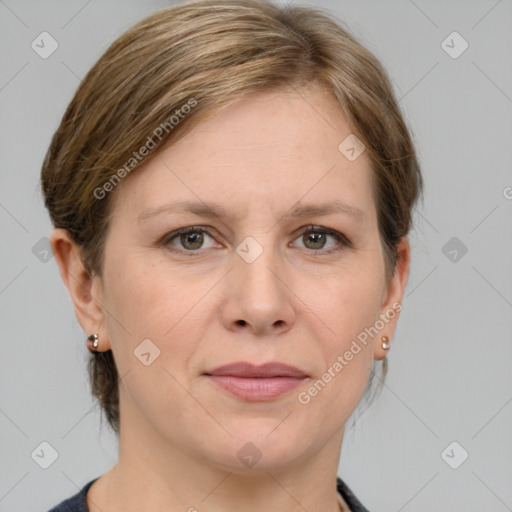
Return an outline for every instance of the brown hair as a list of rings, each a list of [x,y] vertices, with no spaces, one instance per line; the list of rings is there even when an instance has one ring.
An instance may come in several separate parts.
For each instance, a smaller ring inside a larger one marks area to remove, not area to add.
[[[422,188],[422,177],[411,138],[401,114],[386,72],[376,58],[331,16],[316,8],[293,6],[278,7],[269,0],[197,0],[160,11],[134,25],[111,45],[84,78],[66,111],[48,149],[41,171],[43,193],[54,227],[66,229],[80,248],[87,272],[102,275],[103,249],[108,230],[112,199],[106,193],[138,165],[142,152],[144,163],[186,134],[199,123],[252,92],[258,92],[280,87],[318,84],[332,93],[346,116],[353,132],[364,144],[372,163],[379,230],[386,263],[386,278],[392,277],[396,262],[396,244],[409,233],[413,206]],[[93,355],[88,365],[92,390],[114,431],[119,434],[118,372],[111,350]],[[387,359],[383,359],[383,376],[387,371]]]

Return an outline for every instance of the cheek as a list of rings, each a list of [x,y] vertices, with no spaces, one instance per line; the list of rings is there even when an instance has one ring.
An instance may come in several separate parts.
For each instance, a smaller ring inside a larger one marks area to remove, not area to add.
[[[332,348],[342,350],[366,328],[374,324],[379,317],[384,280],[383,279],[383,270],[376,258],[368,258],[355,268],[346,272],[340,271],[338,277],[334,276],[327,281],[327,289],[323,289],[321,293],[317,290],[315,295],[318,300],[316,306],[319,318],[324,319],[331,332]]]
[[[211,287],[218,281],[218,276],[201,277],[193,276],[198,273],[191,267],[187,274],[174,271],[157,257],[153,262],[147,253],[142,252],[125,258],[111,258],[106,276],[109,292],[105,305],[111,315],[107,315],[108,332],[120,371],[129,369],[139,372],[142,366],[134,356],[146,346],[159,355],[151,365],[159,369],[159,378],[152,370],[150,379],[169,377],[164,368],[181,380],[187,379],[183,372],[189,367],[201,341],[204,337],[206,317],[214,309],[214,305],[209,305]],[[151,340],[152,344],[145,341],[146,345],[140,345],[147,339]]]
[[[165,266],[155,264],[146,252],[138,252],[130,255],[129,248],[126,256],[112,251],[109,261],[105,263],[105,276],[109,292],[106,302],[116,319],[125,326],[129,332],[148,337],[153,336],[160,338],[170,329],[175,318],[179,317],[184,303],[188,302],[187,296],[194,294],[180,278],[165,276]]]
[[[330,281],[327,293],[317,294],[318,300],[315,308],[319,317],[325,325],[324,334],[321,338],[324,364],[324,371],[307,391],[308,396],[317,404],[319,413],[324,415],[327,422],[334,421],[329,416],[334,409],[345,418],[349,416],[360,400],[368,382],[373,362],[375,334],[371,329],[379,318],[383,278],[379,273],[379,264],[368,266],[363,270]]]
[[[161,354],[155,361],[163,361],[171,349],[174,332],[173,328],[186,313],[185,307],[188,302],[187,297],[188,290],[181,281],[165,278],[153,264],[144,252],[135,255],[125,257],[119,252],[111,251],[105,262],[105,279],[107,294],[104,298],[107,326],[111,344],[120,369],[127,367],[132,368],[137,361],[133,356],[143,341],[149,339],[155,346],[154,351]],[[116,247],[113,242],[110,247]]]
[[[105,276],[109,294],[105,299],[108,331],[120,376],[127,374],[123,387],[148,417],[158,417],[169,418],[178,407],[182,411],[195,406],[179,383],[186,385],[186,376],[183,372],[196,350],[201,331],[201,324],[194,319],[196,305],[201,292],[198,288],[187,284],[187,280],[163,275],[163,268],[152,265],[142,253],[140,257],[120,259],[112,258]]]

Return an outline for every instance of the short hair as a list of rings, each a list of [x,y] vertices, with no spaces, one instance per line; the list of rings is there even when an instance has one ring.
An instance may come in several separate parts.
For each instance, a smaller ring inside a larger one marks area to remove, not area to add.
[[[352,133],[363,143],[372,165],[372,191],[377,210],[379,234],[385,259],[386,279],[391,279],[396,265],[398,243],[409,232],[413,207],[422,188],[422,178],[411,136],[402,116],[386,72],[376,57],[331,15],[318,8],[288,5],[280,7],[267,0],[196,0],[159,11],[136,24],[116,39],[89,71],[79,86],[53,137],[42,166],[41,179],[45,203],[55,228],[65,228],[81,250],[82,261],[88,273],[103,274],[104,245],[112,212],[111,188],[138,166],[140,153],[152,143],[151,149],[141,161],[147,162],[165,148],[177,141],[201,122],[250,93],[315,84],[330,92],[349,122]],[[92,355],[88,366],[91,389],[114,432],[120,433],[118,374],[112,350]],[[386,357],[383,361],[383,378],[387,372]]]

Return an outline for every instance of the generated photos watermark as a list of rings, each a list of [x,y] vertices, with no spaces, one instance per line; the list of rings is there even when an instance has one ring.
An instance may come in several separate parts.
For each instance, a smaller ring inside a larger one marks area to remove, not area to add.
[[[332,365],[305,391],[301,391],[297,396],[298,401],[303,405],[308,404],[312,398],[318,395],[332,379],[336,377],[349,363],[362,349],[361,345],[366,346],[369,340],[369,337],[373,338],[401,311],[402,307],[401,303],[395,302],[386,312],[381,314],[379,319],[370,327],[366,328],[358,334],[356,338],[352,342],[350,348],[336,358]]]
[[[157,143],[156,139],[161,140],[164,132],[168,133],[186,117],[197,104],[196,99],[192,97],[188,102],[183,105],[172,114],[168,119],[161,123],[153,130],[152,134],[148,136],[145,144],[140,147],[138,151],[134,151],[131,157],[125,162],[123,166],[119,169],[100,187],[96,187],[93,192],[94,197],[99,200],[103,199],[108,192],[112,191],[119,182],[125,177],[156,147]]]

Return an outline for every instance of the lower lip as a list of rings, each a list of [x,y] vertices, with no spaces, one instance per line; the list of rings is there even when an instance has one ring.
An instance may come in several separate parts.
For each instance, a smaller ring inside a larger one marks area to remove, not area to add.
[[[262,378],[246,378],[231,376],[214,376],[210,375],[209,378],[223,389],[238,397],[248,401],[264,401],[273,399],[295,388],[303,382],[305,378],[282,377]]]

